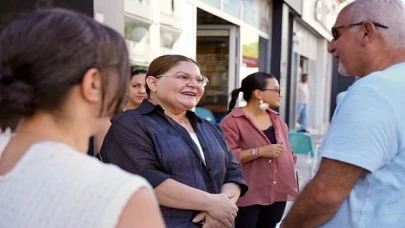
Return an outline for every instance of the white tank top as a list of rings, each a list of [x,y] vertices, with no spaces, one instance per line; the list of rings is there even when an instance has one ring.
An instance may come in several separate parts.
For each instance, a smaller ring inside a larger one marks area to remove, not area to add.
[[[115,166],[103,164],[96,159],[79,152],[64,144],[49,141],[37,143],[31,146],[10,172],[0,176],[0,228],[57,228],[61,227],[68,228],[111,228],[116,226],[122,212],[131,196],[141,187],[146,187],[152,190],[151,186],[141,177],[124,172]],[[0,158],[12,135],[10,130],[0,134]]]

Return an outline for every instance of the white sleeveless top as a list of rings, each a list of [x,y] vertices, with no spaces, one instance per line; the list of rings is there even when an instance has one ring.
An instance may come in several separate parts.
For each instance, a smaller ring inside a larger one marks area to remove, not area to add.
[[[124,172],[115,166],[103,164],[96,159],[79,152],[64,144],[50,141],[33,144],[10,172],[0,176],[0,228],[57,228],[61,227],[72,228],[111,228],[116,226],[122,212],[132,195],[141,187],[146,187],[152,190],[151,186],[141,177]],[[0,158],[12,135],[10,130],[0,134]]]

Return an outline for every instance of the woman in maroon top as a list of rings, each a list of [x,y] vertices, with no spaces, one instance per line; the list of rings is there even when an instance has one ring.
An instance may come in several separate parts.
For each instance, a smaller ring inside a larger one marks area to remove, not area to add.
[[[232,93],[232,99],[229,106],[229,113],[220,124],[224,132],[228,143],[234,154],[241,162],[243,166],[243,176],[249,186],[249,190],[246,194],[238,200],[239,211],[236,218],[235,224],[235,228],[273,228],[280,221],[284,212],[286,201],[292,201],[297,193],[297,188],[294,169],[295,157],[288,142],[288,127],[280,117],[277,112],[270,110],[269,107],[279,107],[281,97],[279,84],[276,78],[272,75],[266,73],[258,72],[250,75],[243,79],[241,88],[235,89]],[[243,98],[247,101],[247,105],[242,108],[235,108],[236,101],[240,92],[243,92]]]

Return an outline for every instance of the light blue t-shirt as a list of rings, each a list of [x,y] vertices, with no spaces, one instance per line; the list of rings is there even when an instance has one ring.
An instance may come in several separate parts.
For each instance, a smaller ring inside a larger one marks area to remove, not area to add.
[[[360,177],[350,194],[333,218],[321,227],[328,228],[405,228],[405,223],[405,62],[390,67],[383,71],[373,73],[355,82],[346,95],[345,99],[338,107],[322,146],[321,157],[337,160],[364,168],[366,171],[364,175]]]

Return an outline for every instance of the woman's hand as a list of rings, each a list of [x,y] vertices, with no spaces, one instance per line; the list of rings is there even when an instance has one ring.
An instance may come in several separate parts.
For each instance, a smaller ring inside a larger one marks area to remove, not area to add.
[[[283,150],[283,146],[280,144],[270,144],[259,148],[259,152],[258,152],[260,157],[276,158],[279,157]]]
[[[227,227],[231,227],[234,223],[235,218],[237,214],[238,208],[235,203],[234,203],[230,200],[236,195],[234,194],[212,194],[211,197],[211,201],[210,205],[206,210],[208,214],[209,215],[213,218],[219,221],[224,225]]]
[[[229,228],[233,226],[231,226],[229,227],[223,224],[219,221],[210,216],[207,212],[202,212],[198,214],[193,220],[194,223],[199,223],[202,221],[203,221],[202,225],[203,224],[202,228]]]

